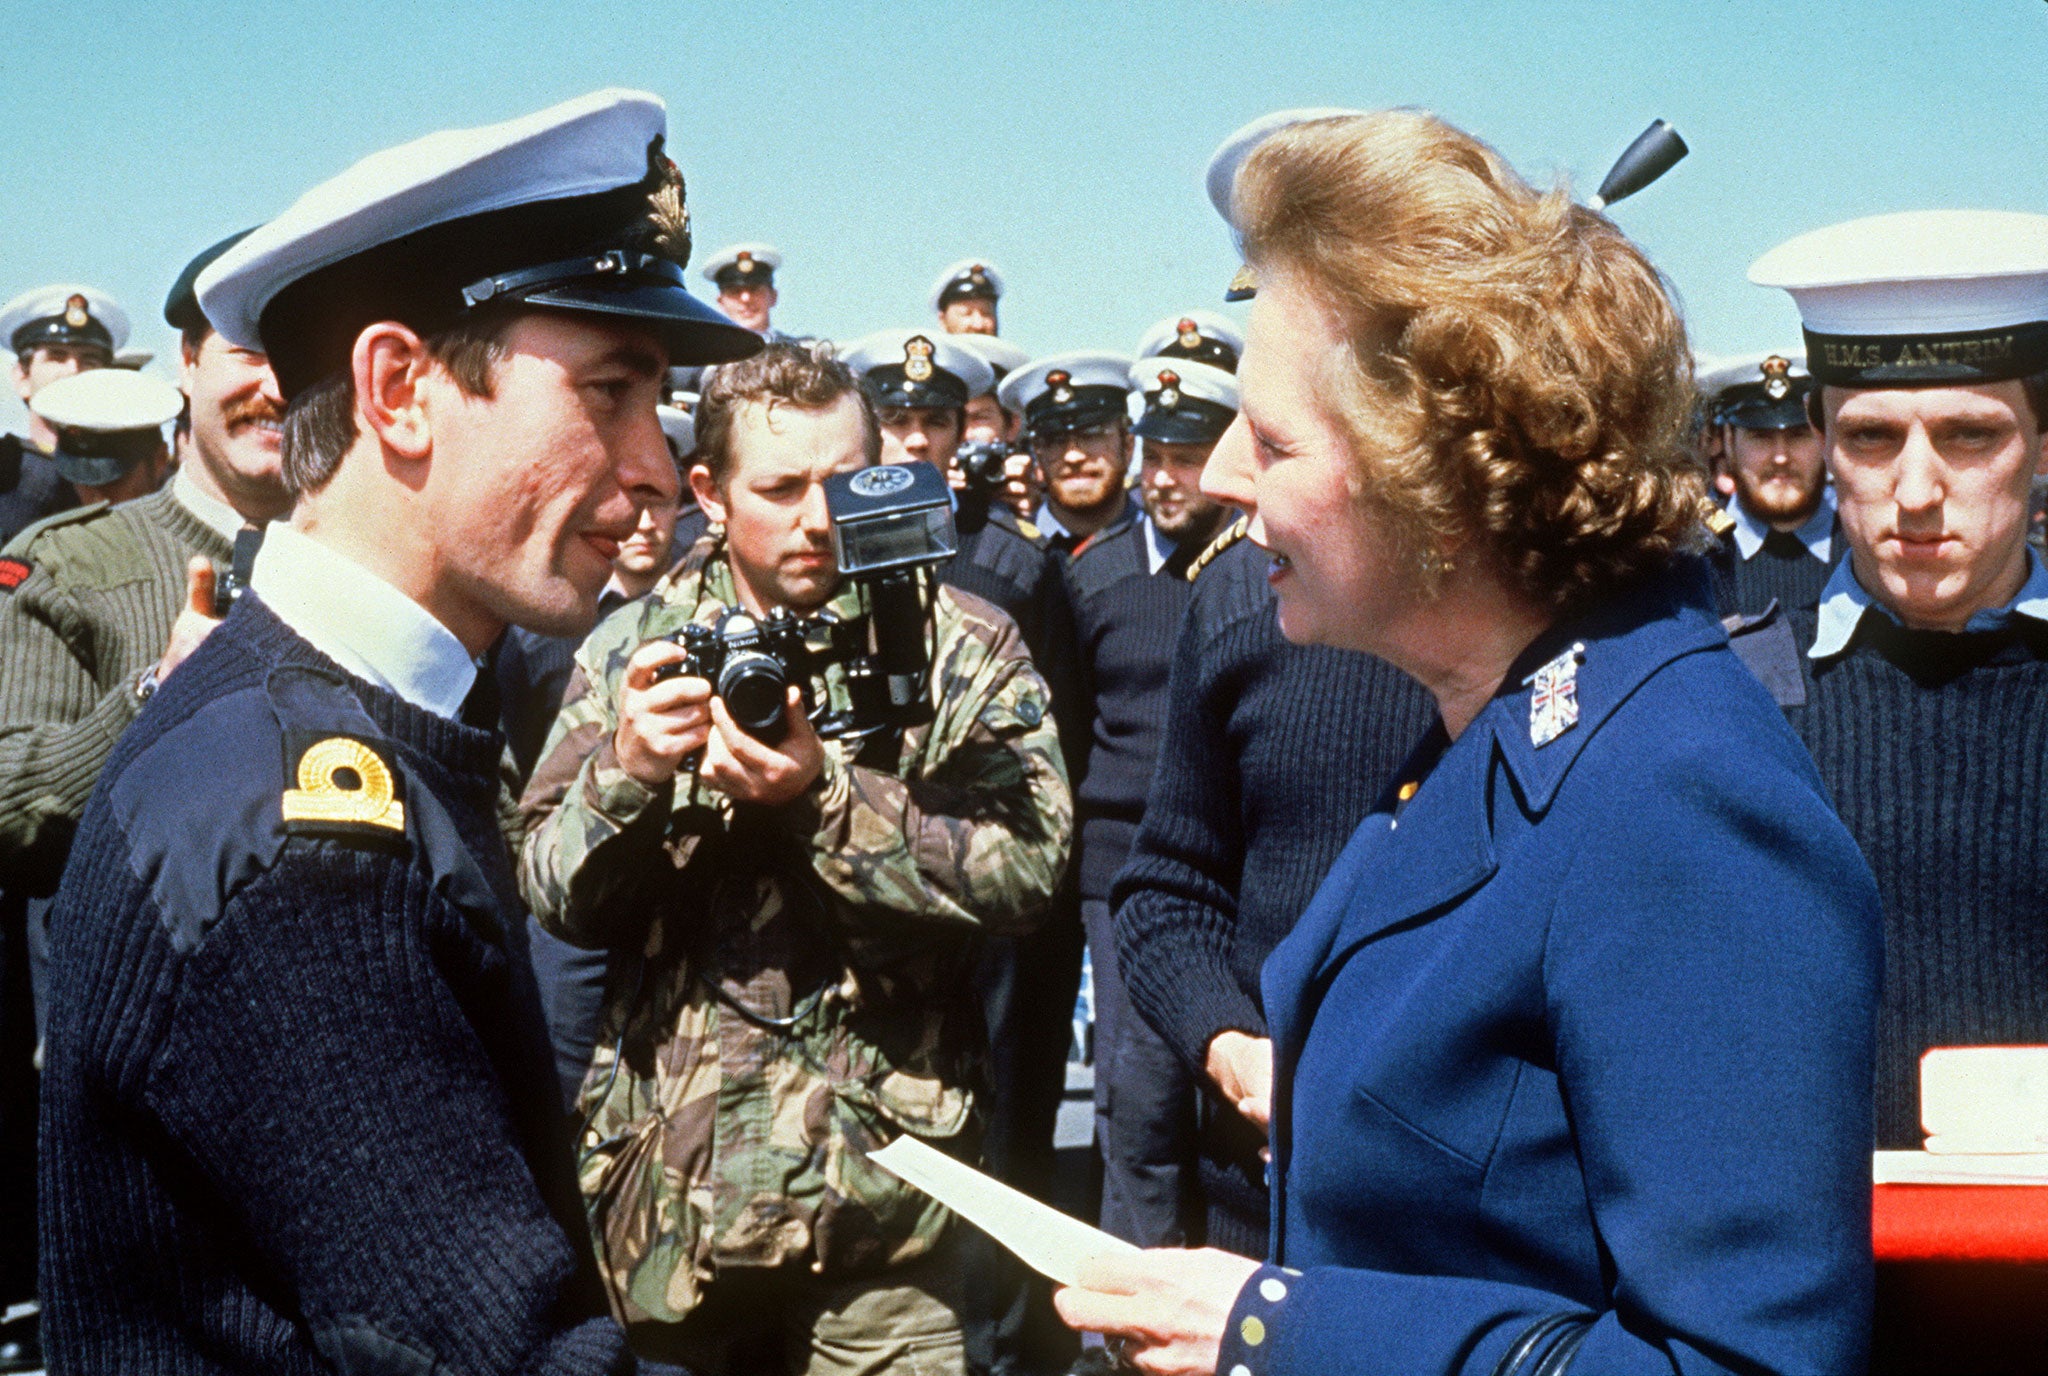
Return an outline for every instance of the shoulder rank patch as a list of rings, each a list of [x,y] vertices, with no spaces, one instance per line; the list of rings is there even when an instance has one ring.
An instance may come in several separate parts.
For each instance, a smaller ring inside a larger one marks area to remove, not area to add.
[[[1044,536],[1040,529],[1028,519],[1018,518],[1016,524],[1019,531],[1029,540],[1035,542],[1043,542]]]
[[[11,558],[0,558],[0,589],[11,592],[19,587],[30,575],[33,571],[32,565],[22,559]]]
[[[359,834],[361,830],[404,833],[405,808],[398,794],[398,777],[388,761],[370,744],[353,736],[333,735],[315,739],[299,752],[294,771],[297,786],[283,791],[281,808],[286,830],[296,834]]]
[[[1710,501],[1705,504],[1702,513],[1702,519],[1710,533],[1717,538],[1724,537],[1736,527],[1736,519],[1726,510]]]
[[[1216,558],[1243,539],[1248,529],[1248,519],[1240,516],[1205,548],[1190,565],[1185,576],[1190,583],[1194,582],[1202,571]]]

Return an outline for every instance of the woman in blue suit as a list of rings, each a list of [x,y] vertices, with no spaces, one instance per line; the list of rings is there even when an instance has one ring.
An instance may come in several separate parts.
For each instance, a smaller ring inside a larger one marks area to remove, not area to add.
[[[1704,481],[1685,446],[1691,395],[1684,331],[1651,266],[1603,217],[1526,186],[1492,150],[1425,114],[1393,112],[1263,122],[1226,146],[1211,174],[1258,286],[1241,373],[1243,412],[1210,461],[1203,488],[1251,514],[1250,536],[1270,552],[1281,627],[1289,639],[1372,650],[1413,674],[1436,696],[1441,718],[1263,973],[1272,1044],[1212,1042],[1211,1072],[1255,1119],[1271,1104],[1273,1255],[1267,1266],[1213,1251],[1153,1251],[1099,1263],[1058,1304],[1144,1371],[1254,1373],[1852,1372],[1865,1364],[1872,1277],[1869,1231],[1873,1019],[1881,961],[1878,899],[1870,874],[1778,708],[1729,650],[1693,548]]]

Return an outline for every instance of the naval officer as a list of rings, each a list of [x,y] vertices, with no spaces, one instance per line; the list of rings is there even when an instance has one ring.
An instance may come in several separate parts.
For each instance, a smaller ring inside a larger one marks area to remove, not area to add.
[[[115,300],[88,286],[60,284],[25,291],[0,308],[0,334],[13,354],[12,372],[15,391],[26,406],[47,383],[85,371],[109,366],[129,335],[127,315]],[[47,457],[56,440],[49,424],[31,413],[29,436],[0,435],[0,544],[4,544],[33,522],[76,503],[76,496]]]
[[[47,1044],[42,1184],[52,1229],[42,1271],[51,1369],[623,1371],[630,1363],[592,1262],[538,1010],[519,947],[520,911],[495,818],[500,742],[476,663],[509,622],[556,634],[584,628],[646,496],[674,475],[655,410],[668,365],[734,360],[761,344],[683,289],[689,223],[658,99],[612,89],[495,126],[439,134],[362,160],[233,247],[199,276],[199,305],[230,343],[266,351],[288,406],[282,475],[297,498],[291,523],[270,528],[247,595],[155,695],[115,751],[82,821],[52,921],[52,1016]]]

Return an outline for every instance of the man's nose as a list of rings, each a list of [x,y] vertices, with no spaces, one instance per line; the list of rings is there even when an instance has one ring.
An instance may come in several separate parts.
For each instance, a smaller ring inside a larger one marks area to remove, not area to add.
[[[1941,458],[1923,428],[1915,426],[1909,433],[1897,459],[1897,478],[1894,489],[1894,500],[1901,511],[1925,511],[1938,507],[1945,496]]]

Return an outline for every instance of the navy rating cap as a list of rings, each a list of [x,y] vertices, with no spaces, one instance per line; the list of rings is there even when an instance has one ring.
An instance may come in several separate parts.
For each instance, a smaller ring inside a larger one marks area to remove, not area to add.
[[[431,335],[488,308],[544,308],[642,324],[660,334],[675,364],[710,364],[744,358],[761,348],[761,339],[690,295],[682,283],[691,243],[682,177],[664,154],[665,109],[657,97],[606,89],[503,124],[439,133],[372,155],[312,190],[201,272],[195,287],[202,312],[231,343],[266,352],[287,399],[347,366],[356,336],[368,325],[390,319]]]
[[[702,277],[724,290],[747,286],[773,287],[774,272],[782,266],[783,258],[777,249],[767,243],[742,243],[729,246],[711,257],[702,268]]]
[[[162,428],[182,411],[185,398],[178,388],[155,376],[118,367],[81,372],[52,382],[38,390],[29,407],[57,432],[57,446],[51,457],[60,474],[73,483],[99,487],[112,484],[136,464],[155,453],[163,443]]]
[[[1159,322],[1145,333],[1136,351],[1140,360],[1156,356],[1184,358],[1211,365],[1228,373],[1235,372],[1244,347],[1244,336],[1235,323],[1214,311],[1190,310]]]
[[[994,265],[985,259],[964,259],[949,266],[941,272],[930,293],[930,304],[934,314],[939,313],[954,300],[975,299],[999,300],[1004,291],[1003,277]]]
[[[210,325],[198,302],[195,285],[200,274],[215,261],[254,231],[253,227],[238,232],[212,245],[193,258],[180,273],[167,296],[163,312],[165,321],[182,332],[200,333],[209,329]]]
[[[1765,354],[1748,354],[1729,359],[1698,373],[1695,382],[1713,424],[1725,423],[1752,430],[1787,430],[1809,424],[1805,401],[1813,385],[1800,351],[1783,350]]]
[[[1888,388],[2000,381],[2048,370],[2048,215],[1999,211],[1942,210],[1897,213],[1858,219],[1798,236],[1760,257],[1748,271],[1752,283],[1789,291],[1801,316],[1808,369],[1821,384],[1861,388]]]

